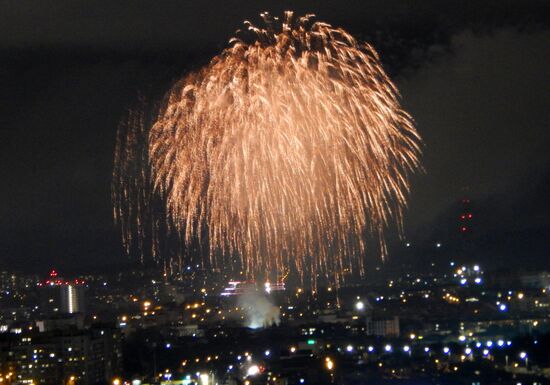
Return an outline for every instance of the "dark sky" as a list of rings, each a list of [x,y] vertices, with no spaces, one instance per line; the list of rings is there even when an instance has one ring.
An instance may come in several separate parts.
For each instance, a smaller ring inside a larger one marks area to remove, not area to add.
[[[318,18],[345,29],[375,45],[386,68],[402,92],[404,105],[411,112],[425,141],[425,174],[415,179],[406,222],[406,236],[415,242],[446,241],[456,218],[456,202],[464,195],[471,197],[480,216],[476,229],[480,258],[500,259],[509,263],[529,261],[535,266],[550,258],[550,244],[546,239],[550,231],[550,64],[550,16],[548,1],[421,1],[392,0],[322,1],[84,1],[2,0],[0,10],[0,267],[39,271],[50,266],[84,270],[124,259],[111,213],[110,184],[115,133],[118,121],[140,92],[149,95],[161,95],[173,81],[189,70],[200,66],[221,49],[244,19],[256,20],[260,10],[276,14],[285,9],[318,14]]]

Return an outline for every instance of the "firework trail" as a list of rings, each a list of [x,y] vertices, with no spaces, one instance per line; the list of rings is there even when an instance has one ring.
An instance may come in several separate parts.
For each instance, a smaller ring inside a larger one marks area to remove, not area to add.
[[[137,243],[141,250],[146,244],[158,253],[159,233],[164,231],[176,235],[185,249],[207,243],[210,266],[218,267],[236,258],[249,275],[292,269],[312,277],[332,277],[338,282],[345,272],[363,271],[366,234],[375,237],[380,253],[385,254],[384,230],[394,222],[400,227],[408,193],[410,175],[420,168],[419,161],[421,141],[408,114],[399,105],[398,92],[383,70],[377,54],[370,45],[359,43],[345,31],[314,20],[312,15],[297,18],[287,11],[282,21],[263,13],[265,27],[257,27],[247,22],[230,42],[230,46],[199,71],[190,74],[174,85],[150,122],[140,113],[131,114],[119,132],[113,182],[114,217],[122,224],[124,241],[128,248]]]

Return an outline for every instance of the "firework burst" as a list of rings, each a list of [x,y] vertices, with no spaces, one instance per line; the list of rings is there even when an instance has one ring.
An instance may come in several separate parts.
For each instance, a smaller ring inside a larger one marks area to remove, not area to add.
[[[366,234],[376,239],[381,255],[385,254],[384,231],[391,223],[401,225],[408,192],[410,175],[419,168],[420,140],[410,117],[400,106],[396,89],[383,70],[376,52],[370,45],[359,43],[345,31],[317,21],[311,15],[296,18],[288,11],[282,21],[263,13],[265,26],[261,28],[248,23],[230,42],[230,46],[199,71],[190,74],[174,85],[150,122],[142,115],[132,116],[119,135],[115,164],[114,187],[115,218],[121,222],[125,244],[140,243],[150,233],[148,245],[158,253],[158,231],[168,231],[177,236],[183,247],[189,249],[194,243],[207,244],[210,265],[219,267],[229,260],[238,259],[249,275],[294,270],[312,277],[327,276],[339,281],[344,272],[363,271]]]

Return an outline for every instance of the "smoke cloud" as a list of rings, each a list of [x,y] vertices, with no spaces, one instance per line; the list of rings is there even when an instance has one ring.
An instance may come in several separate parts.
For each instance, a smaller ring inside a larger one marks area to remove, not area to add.
[[[246,313],[246,326],[252,329],[256,329],[280,324],[280,311],[279,307],[275,305],[263,294],[255,290],[251,289],[244,292],[239,298],[238,302],[240,307],[244,309]]]

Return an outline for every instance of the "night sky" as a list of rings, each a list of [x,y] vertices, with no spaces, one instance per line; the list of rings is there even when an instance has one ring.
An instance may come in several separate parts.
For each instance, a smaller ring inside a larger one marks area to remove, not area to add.
[[[64,269],[85,271],[125,260],[112,216],[110,185],[117,122],[140,94],[154,99],[162,95],[173,81],[202,65],[222,49],[243,20],[257,21],[261,10],[276,14],[286,9],[315,14],[322,20],[345,29],[361,39],[371,42],[380,53],[383,64],[400,89],[404,106],[413,116],[425,141],[424,158],[425,174],[415,178],[404,230],[408,241],[423,246],[438,241],[451,245],[460,208],[456,204],[464,195],[472,199],[475,216],[475,251],[477,260],[542,267],[550,260],[550,11],[549,1],[358,1],[144,1],[52,1],[0,0],[0,267],[39,272],[52,266]],[[390,243],[390,258],[404,258],[397,241]]]

